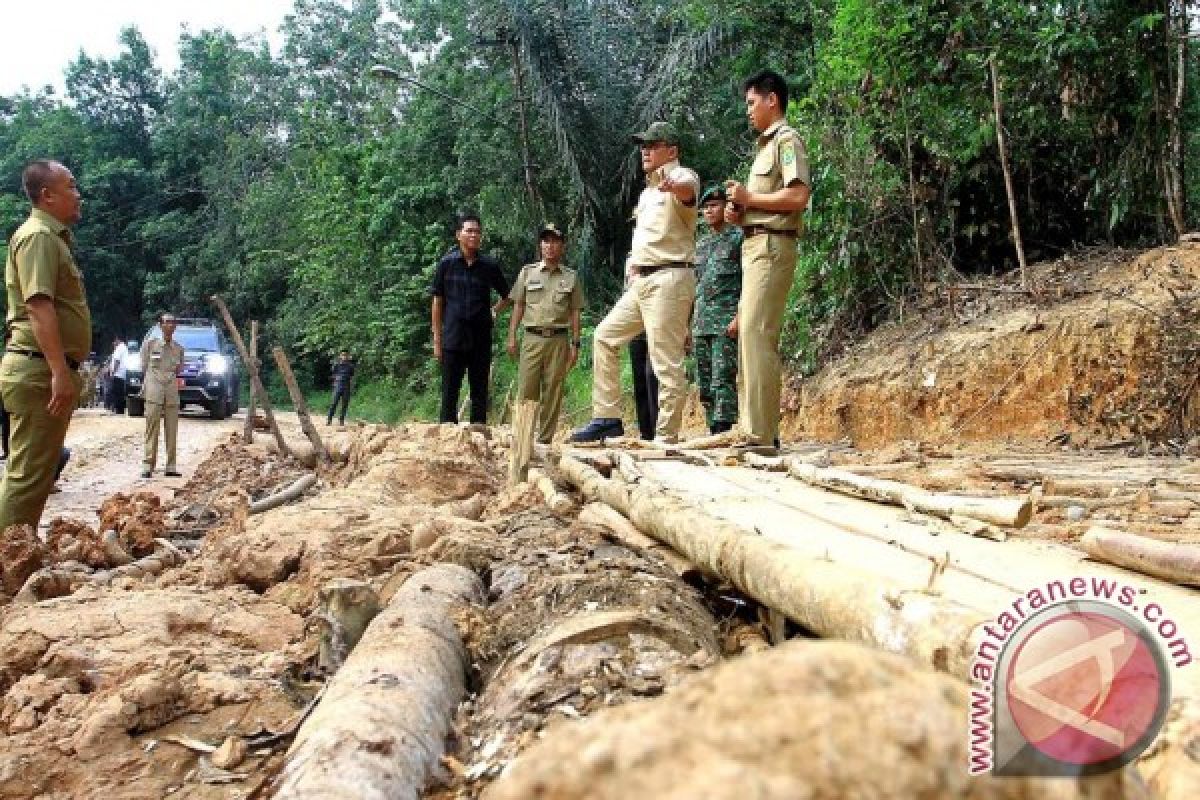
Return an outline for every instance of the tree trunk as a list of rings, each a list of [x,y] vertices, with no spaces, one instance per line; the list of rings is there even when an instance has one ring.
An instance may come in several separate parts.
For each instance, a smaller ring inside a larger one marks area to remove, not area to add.
[[[218,295],[213,295],[210,299],[217,308],[238,351],[243,363],[247,366],[251,376],[252,391],[257,395],[263,407],[264,414],[275,438],[280,454],[290,456],[291,452],[279,428],[274,416],[268,395],[262,382],[256,361],[251,359],[243,340],[222,298]]]
[[[798,462],[792,458],[789,463],[789,474],[809,484],[877,502],[907,507],[920,512],[947,519],[957,516],[975,519],[1001,526],[1020,528],[1028,523],[1032,514],[1032,501],[1028,496],[1006,497],[975,497],[933,493],[914,486],[893,481],[873,478],[838,469],[824,468]]]
[[[1087,531],[1080,544],[1091,558],[1181,585],[1200,586],[1200,545],[1162,541],[1142,536],[1100,527],[1094,527]]]
[[[250,391],[246,416],[244,426],[244,439],[247,444],[253,443],[253,434],[256,409],[256,395],[255,391]],[[258,330],[259,324],[257,320],[251,320],[251,326],[249,354],[256,369],[258,366]]]
[[[301,428],[312,444],[318,459],[324,463],[331,463],[331,458],[310,417],[305,399],[298,385],[288,359],[282,348],[277,346],[272,351],[276,363],[280,370],[299,419]]]
[[[988,61],[992,84],[997,140],[1010,214],[1013,239],[1018,258],[1023,289],[1032,290],[1028,274],[1025,254],[1018,216],[1016,201],[1003,126],[1003,107],[998,73],[994,53]]]
[[[819,636],[855,640],[911,657],[918,662],[966,678],[971,656],[986,617],[976,612],[931,595],[893,585],[879,576],[821,559],[810,558],[786,546],[689,507],[667,495],[641,486],[630,487],[604,478],[590,466],[566,456],[559,461],[559,470],[590,499],[607,503],[629,517],[640,530],[675,549],[701,569],[724,578],[742,592],[770,608],[775,609]]]
[[[457,705],[466,695],[467,654],[453,616],[483,601],[483,588],[476,574],[458,565],[439,564],[410,576],[386,608],[372,621],[354,651],[328,685],[323,699],[298,732],[278,780],[276,798],[324,800],[416,800],[421,794],[443,753]]]

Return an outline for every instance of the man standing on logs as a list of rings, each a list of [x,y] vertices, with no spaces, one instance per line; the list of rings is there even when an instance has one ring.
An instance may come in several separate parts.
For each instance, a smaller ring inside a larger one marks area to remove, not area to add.
[[[348,409],[348,405],[353,383],[355,364],[351,359],[348,351],[343,350],[339,354],[338,361],[331,367],[331,374],[333,381],[333,390],[332,401],[327,416],[327,426],[331,424],[340,403],[339,425],[345,425],[345,419]]]
[[[700,399],[705,409],[710,433],[715,434],[731,430],[738,417],[737,371],[738,306],[742,285],[741,263],[742,232],[737,226],[726,224],[724,217],[726,193],[722,186],[716,185],[708,188],[701,197],[701,211],[711,231],[697,242],[697,262],[698,281],[693,318],[693,331],[696,378]]]
[[[158,318],[162,339],[155,338],[147,341],[141,352],[144,370],[143,395],[145,414],[144,452],[141,478],[151,478],[157,457],[160,421],[165,432],[166,460],[164,475],[170,477],[181,476],[176,467],[177,435],[180,404],[178,388],[178,375],[183,363],[184,351],[180,344],[172,340],[177,320],[172,314],[164,313]]]
[[[53,484],[69,422],[78,400],[82,382],[77,370],[91,349],[91,321],[82,275],[73,258],[71,227],[81,219],[81,197],[73,174],[56,161],[37,160],[23,170],[22,185],[33,207],[30,216],[9,239],[5,273],[7,311],[4,354],[0,364],[0,394],[11,421],[8,464],[0,490],[0,532],[15,524],[28,524],[36,529]]]
[[[802,214],[810,199],[810,175],[804,146],[796,131],[787,124],[788,87],[781,75],[767,69],[747,79],[743,86],[750,125],[758,132],[756,154],[747,183],[727,181],[726,221],[741,226],[745,237],[742,249],[742,290],[738,309],[739,357],[739,428],[748,446],[778,447],[782,366],[779,348],[783,317],[795,272],[798,238],[802,232]]]
[[[480,218],[472,213],[461,216],[455,236],[458,243],[437,265],[430,292],[432,296],[432,325],[434,357],[442,364],[442,385],[439,421],[443,423],[458,423],[457,405],[464,373],[468,378],[471,403],[470,419],[472,424],[486,424],[492,341],[493,318],[512,304],[508,297],[509,287],[498,262],[480,252],[482,229]],[[502,298],[493,307],[489,307],[491,290]]]
[[[563,232],[551,222],[543,226],[538,236],[542,261],[524,266],[515,281],[510,297],[515,307],[510,321],[507,348],[511,356],[517,356],[517,327],[524,322],[519,364],[517,400],[532,400],[540,403],[537,442],[549,444],[557,427],[566,375],[577,362],[581,343],[581,314],[584,298],[576,272],[561,265],[565,244]]]
[[[696,213],[699,184],[697,173],[679,164],[679,135],[672,124],[657,121],[635,136],[648,184],[639,198],[629,264],[635,273],[630,285],[594,333],[593,420],[572,435],[571,441],[586,442],[624,435],[618,350],[645,330],[647,335],[650,359],[660,384],[656,440],[668,444],[678,440],[688,382],[684,366],[685,348],[696,281],[694,272]]]

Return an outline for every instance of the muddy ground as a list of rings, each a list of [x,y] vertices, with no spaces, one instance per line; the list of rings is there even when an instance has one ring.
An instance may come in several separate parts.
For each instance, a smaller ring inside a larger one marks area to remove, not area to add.
[[[1047,797],[1045,786],[964,781],[966,700],[962,685],[857,647],[812,642],[792,627],[789,647],[767,649],[769,621],[755,604],[718,581],[685,574],[655,552],[619,537],[571,498],[554,512],[531,484],[506,487],[505,431],[430,425],[319,427],[337,461],[317,468],[317,483],[292,503],[255,515],[251,505],[292,485],[310,469],[276,453],[262,433],[252,446],[238,440],[242,420],[181,422],[180,479],[139,479],[141,422],[92,410],[81,412],[67,439],[76,452],[39,533],[9,530],[0,542],[0,798],[245,798],[270,796],[293,734],[336,667],[336,627],[318,605],[323,586],[357,581],[384,606],[409,577],[428,564],[453,561],[478,573],[488,601],[455,620],[467,648],[467,691],[424,796],[443,800],[484,797],[769,797],[910,796]],[[1179,320],[1193,301],[1200,249],[1181,247],[1128,257],[1112,254],[1036,268],[1044,298],[983,291],[936,303],[879,335],[838,366],[790,391],[789,433],[830,441],[822,462],[947,491],[1033,492],[1066,501],[1040,504],[1026,536],[1074,542],[1089,522],[1139,527],[1171,541],[1200,541],[1200,492],[1169,480],[1187,456],[1192,404],[1170,399],[1194,390],[1194,347]],[[1171,463],[1075,450],[1086,444],[1169,448]],[[1137,777],[1117,778],[1087,796],[1146,797]],[[288,441],[302,441],[294,416],[282,417]],[[920,722],[887,729],[880,718]]]

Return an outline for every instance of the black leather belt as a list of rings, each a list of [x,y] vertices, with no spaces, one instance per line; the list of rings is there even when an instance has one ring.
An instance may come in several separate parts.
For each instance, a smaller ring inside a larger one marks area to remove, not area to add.
[[[662,270],[671,269],[690,269],[694,267],[694,264],[687,262],[672,262],[666,264],[647,266],[635,266],[634,268],[637,274],[644,276],[652,274]]]
[[[759,235],[775,235],[791,238],[795,238],[799,235],[797,230],[784,230],[772,229],[763,225],[749,225],[742,228],[744,236],[747,238]]]
[[[44,360],[45,356],[42,352],[22,349],[7,348],[5,352]],[[64,357],[66,362],[72,370],[79,370],[80,363],[69,357]]]
[[[525,326],[524,331],[543,337],[553,337],[567,334],[567,328],[530,326]]]

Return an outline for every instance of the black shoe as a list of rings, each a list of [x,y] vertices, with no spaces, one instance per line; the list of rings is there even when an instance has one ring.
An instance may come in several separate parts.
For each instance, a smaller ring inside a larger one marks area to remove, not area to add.
[[[586,426],[573,432],[567,441],[579,443],[602,441],[607,438],[616,438],[624,435],[623,423],[620,419],[612,418],[594,418]]]
[[[175,470],[167,470],[163,473],[165,477],[182,477],[181,473]]]

